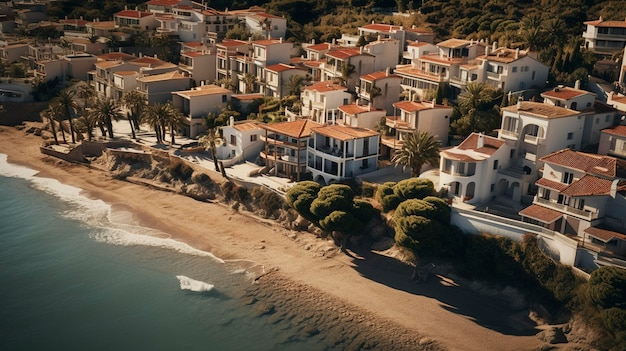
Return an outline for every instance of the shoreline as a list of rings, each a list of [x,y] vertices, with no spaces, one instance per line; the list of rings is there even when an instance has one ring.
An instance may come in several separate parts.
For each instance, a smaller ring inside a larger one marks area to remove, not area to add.
[[[402,348],[438,349],[438,345],[451,350],[534,350],[546,345],[533,335],[516,335],[496,324],[509,322],[514,326],[514,311],[510,311],[505,304],[477,294],[466,287],[438,282],[419,284],[409,281],[409,274],[405,268],[385,256],[365,251],[355,260],[339,253],[332,243],[316,238],[313,234],[296,232],[258,220],[220,204],[200,202],[181,195],[169,193],[114,179],[104,172],[58,160],[40,153],[39,149],[42,139],[14,128],[1,126],[0,131],[0,152],[8,155],[8,162],[29,167],[38,171],[38,176],[52,178],[81,189],[90,198],[102,200],[116,209],[130,212],[140,225],[170,234],[171,238],[212,254],[223,260],[239,260],[257,263],[266,271],[251,288],[250,296],[261,302],[272,304],[277,311],[267,317],[273,320],[290,313],[283,308],[300,310],[294,305],[282,304],[290,292],[328,303],[325,307],[309,306],[309,309],[326,310],[327,317],[340,310],[337,318],[354,324],[354,330],[363,329],[381,338],[397,341]],[[267,290],[273,291],[270,296],[283,296],[282,300],[266,300]],[[345,320],[339,317],[349,310],[357,311]],[[327,307],[337,305],[342,306],[334,311]],[[365,339],[364,347],[371,344]],[[315,333],[314,329],[307,329],[309,333]]]

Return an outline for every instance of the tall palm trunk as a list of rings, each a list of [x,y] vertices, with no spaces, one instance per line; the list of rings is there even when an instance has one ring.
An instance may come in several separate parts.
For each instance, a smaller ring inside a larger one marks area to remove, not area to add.
[[[55,125],[55,122],[53,118],[49,116],[48,115],[48,119],[50,124],[51,131],[53,135],[55,142],[56,146],[57,145],[59,144],[58,137]]]
[[[109,138],[112,139],[114,138],[113,129],[112,121],[111,118],[107,118],[106,121],[106,123],[108,131]]]
[[[73,118],[71,117],[71,113],[68,109],[67,114],[69,123],[71,138],[73,144],[75,144],[75,135],[73,123]]]
[[[170,126],[171,141],[171,145],[174,145],[175,143],[175,133],[174,129],[175,127],[174,123],[171,123]]]
[[[131,113],[127,113],[127,118],[129,122],[130,126],[131,133],[132,139],[136,139],[135,128],[134,130],[133,121],[132,115]]]

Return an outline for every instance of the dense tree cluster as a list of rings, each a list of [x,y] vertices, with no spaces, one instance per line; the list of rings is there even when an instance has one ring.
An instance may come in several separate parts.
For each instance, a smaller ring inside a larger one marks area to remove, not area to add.
[[[401,202],[411,199],[423,199],[428,196],[433,196],[436,192],[434,188],[434,184],[429,179],[423,178],[409,178],[398,182],[387,182],[379,186],[375,194],[376,200],[382,205],[384,213],[385,212],[396,209]]]

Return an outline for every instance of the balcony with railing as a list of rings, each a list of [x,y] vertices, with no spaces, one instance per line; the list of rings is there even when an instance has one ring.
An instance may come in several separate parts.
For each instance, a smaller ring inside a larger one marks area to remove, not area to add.
[[[524,142],[527,143],[531,144],[536,145],[542,144],[545,140],[545,138],[544,137],[536,136],[529,134],[525,134],[524,137]]]
[[[591,211],[578,209],[564,204],[561,204],[551,200],[542,198],[538,196],[535,196],[534,203],[540,204],[545,207],[553,209],[563,213],[570,214],[582,218],[586,220],[592,220],[598,218],[598,211]]]
[[[269,151],[261,151],[260,154],[261,158],[274,160],[278,162],[288,163],[289,164],[296,165],[301,164],[305,164],[307,159],[306,152],[301,152],[300,157],[294,156],[279,152],[275,152],[271,150]]]
[[[508,130],[504,129],[501,129],[500,132],[500,136],[510,139],[517,140],[518,138],[518,133],[515,131]]]
[[[501,78],[502,73],[491,72],[487,72],[487,78],[489,79],[496,80],[500,80]]]

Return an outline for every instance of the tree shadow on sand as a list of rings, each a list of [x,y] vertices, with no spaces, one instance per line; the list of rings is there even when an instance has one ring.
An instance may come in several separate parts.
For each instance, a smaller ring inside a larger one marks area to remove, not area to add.
[[[494,297],[481,294],[443,275],[431,274],[427,282],[419,282],[410,279],[413,268],[394,258],[379,254],[375,252],[365,250],[358,253],[361,258],[352,260],[355,269],[361,276],[394,289],[438,300],[442,309],[464,316],[481,326],[507,335],[520,336],[529,336],[534,335],[539,331],[535,329],[536,324],[528,317],[528,310],[514,310],[504,301]]]

